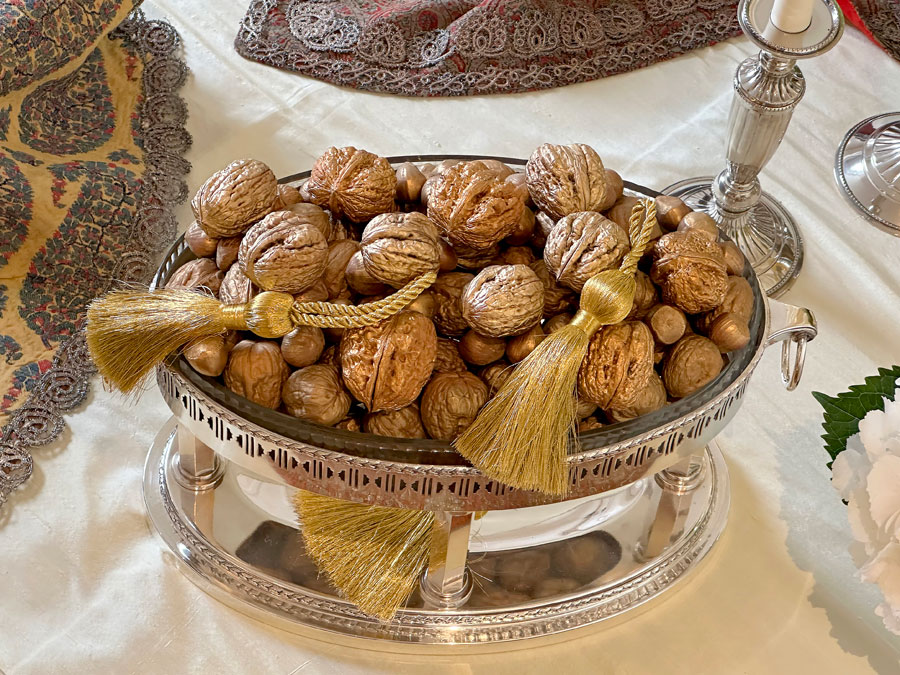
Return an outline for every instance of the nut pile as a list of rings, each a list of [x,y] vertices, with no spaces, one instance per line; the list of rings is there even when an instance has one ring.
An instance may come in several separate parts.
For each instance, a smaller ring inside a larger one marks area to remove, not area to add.
[[[237,332],[196,342],[184,349],[184,356],[200,374],[221,378],[229,389],[257,403],[318,424],[394,437],[452,440],[464,430],[524,357],[573,317],[585,282],[598,272],[618,266],[629,249],[628,222],[636,198],[623,194],[623,180],[587,145],[541,145],[521,173],[496,160],[393,166],[384,158],[352,147],[328,149],[316,162],[308,181],[298,188],[278,184],[272,170],[257,160],[237,160],[208,179],[191,202],[196,220],[184,237],[195,258],[175,271],[167,287],[206,288],[225,303],[244,303],[262,290],[284,291],[303,301],[361,304],[385,297],[425,272],[439,271],[436,283],[401,312],[375,325],[357,329],[298,328],[276,342]],[[625,322],[601,329],[593,338],[578,377],[580,431],[644,415],[702,388],[720,374],[726,354],[747,345],[754,295],[743,276],[744,258],[733,244],[719,242],[715,221],[671,196],[656,198],[659,227],[654,242],[641,262],[633,308]]]

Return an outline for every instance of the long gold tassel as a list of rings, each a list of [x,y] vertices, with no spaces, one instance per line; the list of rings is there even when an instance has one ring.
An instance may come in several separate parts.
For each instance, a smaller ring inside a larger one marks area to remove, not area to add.
[[[579,310],[568,325],[548,337],[524,360],[517,366],[508,380],[455,443],[456,449],[476,467],[490,477],[512,486],[557,495],[566,494],[568,479],[566,461],[570,432],[575,429],[576,411],[575,387],[579,370],[592,336],[603,326],[617,323],[625,319],[632,308],[637,264],[649,241],[655,222],[655,201],[644,198],[635,205],[630,220],[631,251],[627,254],[618,270],[606,270],[589,279],[582,292]]]
[[[362,505],[301,490],[297,492],[294,502],[308,554],[334,585],[363,612],[387,621],[391,619],[413,591],[428,561],[434,517],[432,512],[408,509]]]

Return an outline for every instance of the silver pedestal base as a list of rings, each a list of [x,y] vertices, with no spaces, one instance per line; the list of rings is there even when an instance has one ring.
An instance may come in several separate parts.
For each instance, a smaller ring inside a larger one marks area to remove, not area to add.
[[[692,209],[708,213],[720,223],[723,229],[741,249],[759,277],[760,284],[769,297],[777,297],[787,291],[799,274],[803,263],[804,249],[802,236],[794,220],[782,204],[766,192],[762,192],[759,201],[750,211],[737,218],[724,222],[716,207],[712,189],[713,176],[706,176],[683,180],[664,188],[663,193],[681,198]]]
[[[900,236],[900,112],[873,116],[859,123],[848,132],[837,150],[834,169],[836,181],[851,204],[872,223],[895,236]]]
[[[632,493],[627,509],[612,509],[610,518],[586,532],[570,521],[555,541],[513,549],[484,550],[469,553],[468,563],[475,587],[463,608],[452,610],[425,609],[418,592],[389,624],[367,617],[337,595],[304,554],[302,540],[290,516],[290,487],[265,482],[222,458],[222,479],[203,489],[178,481],[178,436],[174,417],[159,433],[146,459],[143,490],[149,521],[191,580],[220,601],[265,622],[295,632],[333,640],[346,636],[378,639],[359,646],[395,650],[398,642],[437,645],[503,643],[559,633],[622,615],[668,590],[689,573],[711,549],[725,526],[729,504],[728,475],[721,453],[713,444],[704,451],[702,479],[689,494],[663,490],[660,482],[649,478],[629,487]],[[501,530],[505,515],[520,516],[510,527],[521,528],[521,510],[488,512],[494,532]],[[644,552],[660,541],[659,532],[673,533],[661,552],[644,561]]]

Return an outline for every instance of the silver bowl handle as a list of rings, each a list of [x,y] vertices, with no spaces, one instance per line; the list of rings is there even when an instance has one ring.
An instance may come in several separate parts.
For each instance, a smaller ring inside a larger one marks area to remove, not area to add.
[[[811,310],[787,304],[773,299],[769,299],[770,323],[770,333],[767,339],[766,347],[781,341],[782,347],[781,369],[783,381],[788,391],[793,391],[798,385],[802,375],[805,358],[806,343],[817,336],[817,325],[815,317]],[[792,344],[796,346],[791,360]]]

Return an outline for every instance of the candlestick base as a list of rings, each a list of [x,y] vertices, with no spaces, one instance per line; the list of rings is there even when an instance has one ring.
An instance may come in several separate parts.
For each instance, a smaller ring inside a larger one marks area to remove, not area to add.
[[[789,289],[799,274],[803,263],[804,249],[802,236],[794,220],[782,204],[766,192],[762,192],[758,202],[748,211],[742,214],[724,214],[718,209],[713,193],[712,184],[715,179],[711,175],[683,180],[669,186],[662,191],[666,194],[679,197],[694,210],[706,212],[718,222],[720,226],[739,246],[759,278],[761,285],[769,297],[777,297]]]
[[[864,120],[851,129],[840,144],[835,161],[835,179],[850,203],[872,223],[895,236],[900,236],[900,112],[877,115]]]

